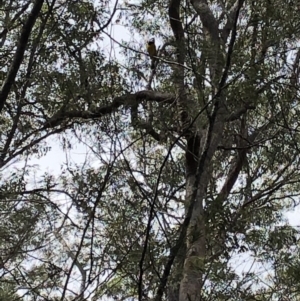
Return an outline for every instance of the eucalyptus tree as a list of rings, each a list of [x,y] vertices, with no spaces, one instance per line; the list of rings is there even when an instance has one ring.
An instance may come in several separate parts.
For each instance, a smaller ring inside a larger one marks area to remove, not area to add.
[[[298,5],[289,1],[207,1],[203,0],[135,1],[11,1],[1,3],[0,17],[1,27],[0,57],[2,86],[0,91],[1,207],[1,283],[10,282],[23,300],[97,300],[108,298],[127,300],[277,300],[283,298],[297,299],[297,282],[298,244],[298,231],[288,225],[283,213],[297,204],[299,189],[298,111],[299,59],[298,41],[300,28]],[[66,159],[59,175],[42,170],[42,175],[36,178],[37,166],[32,164],[32,159],[46,156],[54,143],[60,145]],[[155,69],[151,70],[144,43],[152,36],[156,38],[158,53]],[[69,152],[78,145],[84,146],[86,152],[84,161],[73,162]],[[133,35],[128,41],[122,41],[111,33],[122,26]],[[239,271],[238,258],[249,262]]]

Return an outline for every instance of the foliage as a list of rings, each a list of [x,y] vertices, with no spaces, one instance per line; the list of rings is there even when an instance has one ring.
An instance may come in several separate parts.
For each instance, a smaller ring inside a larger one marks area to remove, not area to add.
[[[300,54],[298,42],[300,36],[299,7],[290,1],[237,1],[171,0],[108,1],[13,0],[0,2],[0,202],[0,300],[146,300],[150,299],[174,301],[241,300],[299,300],[299,228],[290,226],[285,216],[286,211],[296,208],[299,202],[299,66]],[[57,156],[66,158],[58,172],[47,171],[37,160],[47,158],[60,147]],[[157,40],[158,58],[155,70],[150,70],[150,60],[144,50],[145,39],[153,36]],[[84,160],[73,160],[72,155],[77,150],[84,153]],[[118,32],[129,32],[128,39]]]

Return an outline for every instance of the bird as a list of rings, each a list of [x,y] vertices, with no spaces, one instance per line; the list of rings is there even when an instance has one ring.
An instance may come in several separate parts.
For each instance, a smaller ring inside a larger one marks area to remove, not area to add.
[[[155,39],[153,38],[152,38],[148,40],[147,45],[147,50],[151,60],[151,68],[152,70],[155,69],[155,64],[156,58],[155,58],[157,55],[157,51],[155,43]]]

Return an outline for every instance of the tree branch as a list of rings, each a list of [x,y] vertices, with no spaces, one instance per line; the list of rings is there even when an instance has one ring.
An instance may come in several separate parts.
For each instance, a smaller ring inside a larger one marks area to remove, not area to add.
[[[208,5],[206,0],[191,0],[191,2],[198,15],[199,15],[204,28],[208,31],[213,41],[218,41],[219,36],[218,33],[218,23]]]
[[[69,118],[95,119],[111,113],[115,111],[123,105],[129,107],[137,104],[143,100],[157,102],[173,103],[176,97],[171,94],[162,93],[154,91],[145,90],[132,94],[128,94],[114,98],[110,105],[104,106],[97,108],[93,111],[85,111],[79,110],[61,111],[55,114],[54,116],[44,123],[44,128],[51,128],[59,125],[65,120]]]
[[[249,105],[242,107],[231,113],[226,119],[226,121],[227,121],[231,122],[236,120],[238,119],[250,109],[252,109],[252,110],[256,108],[254,105]]]
[[[2,86],[0,93],[0,112],[1,112],[7,99],[9,93],[18,71],[23,60],[24,55],[29,38],[30,34],[38,16],[43,4],[44,0],[36,0],[26,22],[23,27],[14,57],[13,61],[9,70],[6,78]]]
[[[238,147],[240,148],[238,151],[237,155],[234,159],[233,162],[234,162],[229,172],[226,180],[219,194],[215,200],[216,205],[221,204],[228,198],[228,197],[239,175],[246,160],[246,156],[248,149],[246,143],[245,144],[246,140],[247,133],[245,121],[245,115],[244,117],[241,121],[241,138],[240,136]]]
[[[233,28],[235,21],[235,17],[237,12],[239,8],[239,0],[237,0],[233,6],[231,8],[227,15],[227,22],[224,27],[222,31],[222,38],[224,42],[226,42],[228,37],[230,33]]]

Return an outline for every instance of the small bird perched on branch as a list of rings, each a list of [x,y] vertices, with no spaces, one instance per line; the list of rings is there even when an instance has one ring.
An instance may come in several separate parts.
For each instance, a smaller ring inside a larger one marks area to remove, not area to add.
[[[155,43],[155,39],[153,38],[152,38],[148,40],[147,45],[147,50],[149,54],[151,61],[151,68],[152,70],[155,69],[155,63],[156,59],[155,56],[157,56],[157,51]]]

